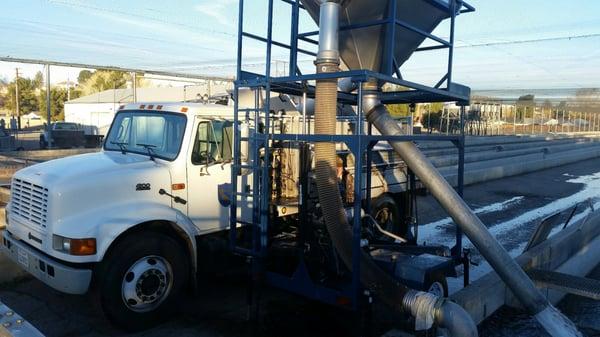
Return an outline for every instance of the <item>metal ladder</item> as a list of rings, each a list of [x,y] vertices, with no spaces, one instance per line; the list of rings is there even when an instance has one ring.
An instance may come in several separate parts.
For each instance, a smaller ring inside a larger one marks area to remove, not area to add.
[[[230,240],[233,252],[254,257],[264,256],[267,245],[267,237],[270,185],[266,183],[269,179],[270,147],[269,137],[270,133],[270,120],[269,111],[270,89],[268,83],[262,86],[250,87],[243,87],[254,91],[254,108],[241,108],[237,106],[239,100],[236,100],[234,130],[234,157],[232,169],[230,223]],[[237,236],[239,225],[248,227],[252,231],[250,246],[244,247],[238,243]],[[238,203],[244,199],[249,205],[251,201],[252,214],[251,221],[243,218]],[[241,147],[246,141],[248,150],[246,162],[242,162],[242,152]],[[249,185],[238,181],[242,175],[251,176],[253,182]],[[248,128],[248,135],[242,136],[240,127],[245,124]],[[240,87],[235,88],[238,98]],[[261,100],[262,93],[266,94],[262,103]]]

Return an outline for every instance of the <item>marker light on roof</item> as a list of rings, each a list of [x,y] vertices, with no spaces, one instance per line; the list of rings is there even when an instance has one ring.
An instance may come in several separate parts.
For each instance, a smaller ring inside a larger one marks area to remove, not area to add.
[[[125,105],[121,105],[120,107],[119,105],[119,110],[120,110],[124,109]]]
[[[144,109],[145,107],[145,105],[143,104],[139,106],[139,109]]]
[[[156,109],[159,110],[161,110],[163,106],[161,105],[157,105]]]
[[[147,109],[153,109],[154,105],[149,105],[148,104]]]
[[[180,111],[183,112],[187,112],[188,111],[188,107],[182,107]]]

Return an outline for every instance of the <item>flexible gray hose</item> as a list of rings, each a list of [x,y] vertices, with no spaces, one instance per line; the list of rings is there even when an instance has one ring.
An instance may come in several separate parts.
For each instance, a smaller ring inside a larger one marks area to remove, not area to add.
[[[353,237],[352,228],[348,222],[341,198],[337,177],[337,156],[335,143],[319,142],[315,144],[316,181],[320,204],[328,232],[333,244],[345,265],[352,270],[352,247]],[[387,304],[402,311],[403,298],[409,289],[398,282],[377,266],[370,256],[361,250],[360,262],[361,280],[365,287],[371,290]],[[337,80],[320,80],[316,82],[315,101],[315,134],[335,134],[337,103]],[[338,65],[331,64],[327,65],[320,65],[318,69],[326,69],[334,72]]]

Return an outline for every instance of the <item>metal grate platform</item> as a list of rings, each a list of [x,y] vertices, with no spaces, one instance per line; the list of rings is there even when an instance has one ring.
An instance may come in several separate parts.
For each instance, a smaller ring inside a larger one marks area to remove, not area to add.
[[[596,300],[600,300],[600,281],[583,277],[575,276],[553,271],[549,271],[537,269],[532,269],[527,271],[528,275],[537,283],[545,287],[589,298]]]

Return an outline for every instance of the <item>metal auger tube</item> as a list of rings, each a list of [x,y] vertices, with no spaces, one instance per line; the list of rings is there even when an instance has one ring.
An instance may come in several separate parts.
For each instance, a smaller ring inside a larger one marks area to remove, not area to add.
[[[460,306],[451,304],[431,294],[418,291],[406,287],[376,265],[369,254],[361,250],[360,257],[360,278],[363,285],[374,292],[379,299],[397,311],[411,313],[416,319],[418,330],[428,329],[435,323],[456,333],[454,337],[477,337],[477,330],[471,319]],[[353,255],[352,251],[353,233],[345,213],[337,181],[336,169],[337,157],[335,143],[317,142],[315,146],[316,179],[320,205],[323,212],[327,230],[336,249],[345,265],[351,270]],[[320,43],[316,61],[317,73],[335,72],[339,71],[339,59],[337,34],[339,29],[338,25],[341,6],[338,1],[322,1],[320,7]],[[315,134],[335,134],[337,106],[337,80],[333,79],[316,80],[315,103]],[[454,316],[458,319],[447,319]]]
[[[538,290],[522,269],[491,234],[486,227],[438,171],[424,154],[411,142],[389,142],[394,149],[443,207],[494,269],[531,315],[539,318],[539,314],[552,309],[556,310]],[[403,134],[401,127],[390,115],[386,108],[379,99],[379,91],[376,83],[364,83],[363,88],[363,109],[369,122],[373,124],[383,135],[393,136]],[[564,322],[554,322],[550,320],[538,320],[546,330],[554,336],[580,336],[573,324],[565,318]],[[553,324],[571,327],[568,329],[557,329]],[[554,334],[556,330],[561,330],[560,334]]]

